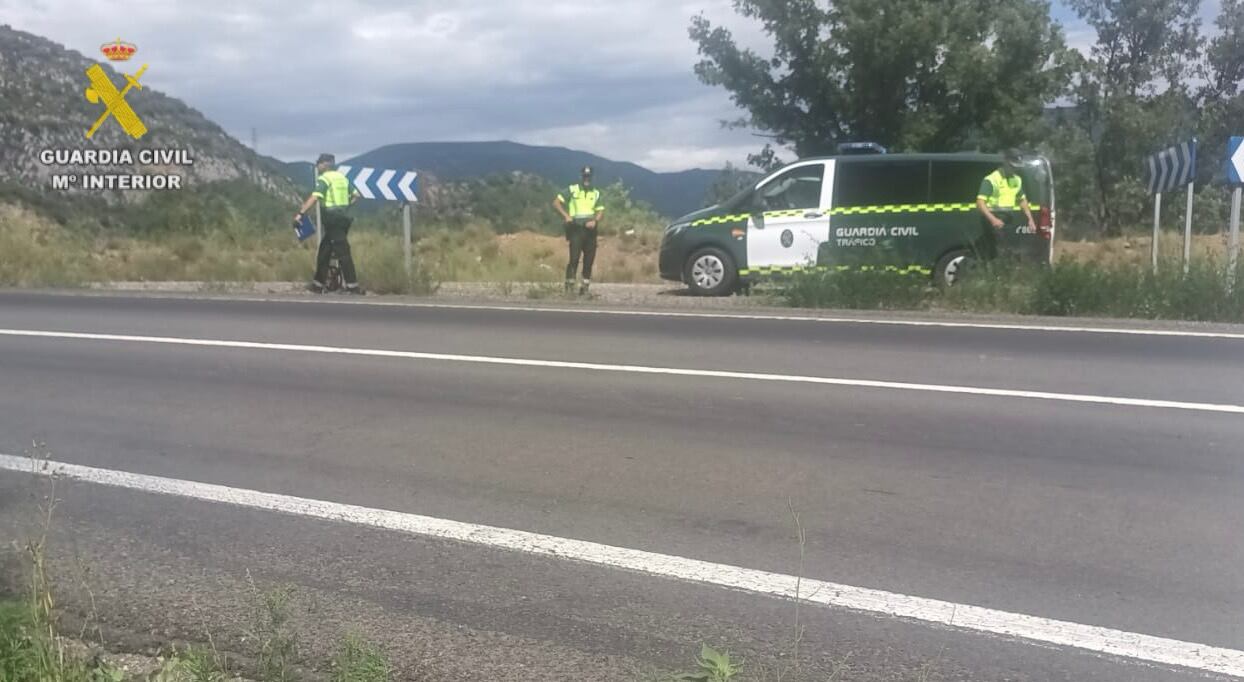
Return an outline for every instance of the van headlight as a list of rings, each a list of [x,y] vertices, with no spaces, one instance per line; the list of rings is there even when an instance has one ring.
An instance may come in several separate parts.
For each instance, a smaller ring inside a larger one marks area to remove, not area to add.
[[[690,226],[690,222],[680,222],[669,225],[665,231],[665,237],[672,237],[679,234]]]

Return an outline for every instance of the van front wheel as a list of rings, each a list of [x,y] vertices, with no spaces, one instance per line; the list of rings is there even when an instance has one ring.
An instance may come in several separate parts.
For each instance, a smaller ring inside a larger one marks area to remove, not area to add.
[[[715,247],[708,247],[696,251],[687,260],[684,272],[686,281],[694,294],[702,296],[724,296],[730,294],[734,289],[738,279],[738,273],[732,258],[724,251]]]
[[[937,263],[934,270],[934,282],[937,287],[942,288],[950,287],[962,281],[974,265],[975,259],[971,252],[965,249],[958,249],[945,254]]]

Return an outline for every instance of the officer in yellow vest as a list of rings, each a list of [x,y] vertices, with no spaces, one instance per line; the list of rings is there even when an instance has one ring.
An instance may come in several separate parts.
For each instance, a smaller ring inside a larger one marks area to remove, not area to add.
[[[357,190],[351,191],[350,183],[344,174],[336,170],[335,157],[330,154],[321,154],[316,163],[317,180],[315,190],[306,200],[295,217],[296,222],[319,201],[322,205],[323,234],[320,243],[314,280],[307,288],[315,293],[324,293],[330,259],[334,250],[338,258],[347,293],[362,295],[364,291],[358,285],[356,271],[347,237],[353,219],[347,210],[361,196]]]
[[[1027,218],[1028,226],[1032,233],[1036,233],[1036,225],[1023,186],[1023,181],[1019,173],[1022,163],[1022,155],[1018,150],[1010,149],[1003,154],[1003,165],[982,180],[976,202],[978,210],[993,229],[992,235],[995,239],[1007,224],[995,214],[998,212],[1014,212],[1018,206]]]
[[[588,292],[597,246],[598,228],[604,212],[600,191],[592,186],[592,167],[583,167],[580,183],[571,185],[565,194],[559,194],[554,201],[554,206],[564,221],[566,238],[569,245],[569,261],[566,271],[565,291],[572,292],[581,255],[583,260],[582,279],[579,294],[585,296]]]

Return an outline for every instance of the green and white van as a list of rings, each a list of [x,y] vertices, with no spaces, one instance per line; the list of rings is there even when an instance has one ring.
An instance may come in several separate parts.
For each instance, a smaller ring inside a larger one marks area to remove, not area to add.
[[[955,154],[873,154],[804,159],[777,170],[725,202],[682,217],[666,228],[659,257],[659,271],[663,279],[683,282],[699,295],[728,295],[743,285],[769,277],[813,271],[881,269],[932,277],[938,285],[951,285],[972,260],[1004,256],[1049,264],[1052,254],[1055,216],[1052,168],[1044,157],[1025,158],[1021,174],[1037,227],[1034,232],[1021,214],[997,213],[1008,225],[999,235],[988,226],[974,205],[982,180],[1002,164],[1001,155],[959,153]]]

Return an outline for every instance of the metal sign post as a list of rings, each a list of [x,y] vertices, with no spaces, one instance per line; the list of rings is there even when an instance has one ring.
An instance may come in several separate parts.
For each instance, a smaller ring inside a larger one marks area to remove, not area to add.
[[[403,242],[405,269],[408,282],[412,276],[412,250],[411,246],[412,238],[412,208],[410,202],[403,204],[402,218],[403,226]]]
[[[1159,257],[1160,219],[1162,193],[1158,192],[1155,196],[1154,216],[1153,227],[1153,237],[1151,249],[1153,271],[1156,275],[1158,269]]]
[[[320,246],[322,237],[321,218],[321,205],[318,200],[315,204],[314,224],[315,228],[317,252]],[[318,180],[318,172],[316,167],[312,166],[311,170],[312,174],[312,192],[316,191]]]
[[[1186,273],[1189,265],[1191,242],[1191,218],[1194,184],[1196,173],[1196,154],[1197,140],[1194,138],[1189,141],[1169,148],[1148,157],[1146,161],[1146,175],[1149,194],[1155,195],[1155,219],[1152,252],[1153,266],[1156,273],[1158,265],[1158,241],[1159,237],[1161,195],[1186,184],[1189,189],[1185,230],[1184,267]]]
[[[1233,190],[1230,218],[1230,238],[1229,245],[1228,278],[1233,288],[1238,266],[1239,237],[1240,225],[1241,200],[1244,189],[1238,186]]]
[[[1189,183],[1187,187],[1187,199],[1184,241],[1183,270],[1185,275],[1189,274],[1192,242],[1192,217],[1193,205],[1194,183]]]
[[[1228,262],[1228,277],[1233,287],[1238,268],[1239,237],[1242,185],[1244,185],[1244,137],[1236,136],[1230,138],[1228,142],[1226,170],[1225,174],[1229,183],[1235,186],[1232,196],[1232,201],[1230,219],[1230,236]]]

